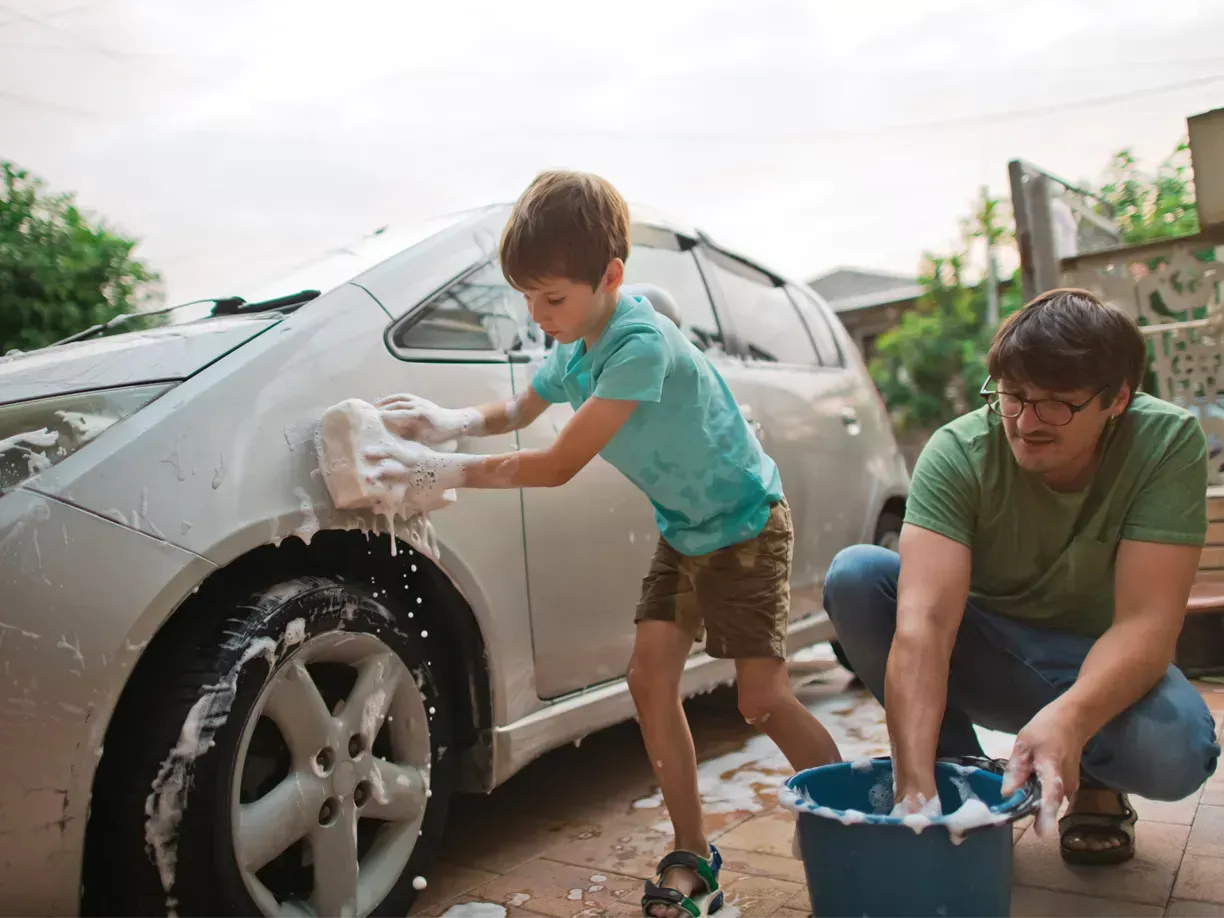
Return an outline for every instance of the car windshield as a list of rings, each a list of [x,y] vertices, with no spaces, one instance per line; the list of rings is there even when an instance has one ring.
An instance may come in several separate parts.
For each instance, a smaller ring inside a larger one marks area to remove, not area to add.
[[[250,303],[262,302],[305,290],[315,290],[326,293],[387,259],[431,240],[446,241],[455,233],[467,232],[473,223],[491,211],[491,207],[459,211],[412,222],[381,227],[348,244],[340,245],[306,257],[295,264],[248,278],[235,291]],[[166,324],[179,324],[199,320],[212,314],[214,301],[204,301],[183,306],[170,313]],[[230,292],[222,286],[217,296],[228,296]]]

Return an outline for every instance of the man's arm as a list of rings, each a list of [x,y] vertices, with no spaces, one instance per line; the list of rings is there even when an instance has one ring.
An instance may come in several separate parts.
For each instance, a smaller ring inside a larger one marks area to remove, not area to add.
[[[1116,716],[1134,704],[1159,682],[1173,659],[1191,589],[1200,560],[1202,547],[1123,540],[1118,547],[1115,577],[1115,608],[1113,624],[1095,643],[1083,662],[1077,682],[1052,705],[1058,706],[1067,721],[1085,742]]]
[[[1113,624],[1094,644],[1082,664],[1078,678],[1069,690],[1038,712],[1018,734],[1004,782],[1004,794],[1023,784],[1034,771],[1041,780],[1043,801],[1037,824],[1039,832],[1053,831],[1062,799],[1071,796],[1078,789],[1080,762],[1085,744],[1103,727],[1146,694],[1161,679],[1172,659],[1202,547],[1123,539],[1118,548],[1115,576],[1115,608]]]
[[[1018,734],[1003,787],[1005,794],[1035,771],[1042,782],[1043,800],[1037,831],[1053,830],[1062,798],[1073,794],[1078,786],[1083,746],[1108,722],[1139,700],[1160,680],[1172,660],[1206,533],[1207,443],[1201,425],[1187,415],[1161,445],[1159,430],[1150,435],[1164,455],[1157,469],[1127,512],[1115,561],[1114,617],[1112,625],[1091,647],[1070,690],[1038,712]]]
[[[549,448],[486,456],[434,454],[424,458],[409,445],[383,444],[367,453],[367,457],[373,464],[389,458],[396,462],[379,464],[373,474],[389,485],[402,484],[417,477],[427,463],[435,468],[437,488],[503,489],[533,487],[556,487],[566,483],[592,460],[626,422],[637,406],[637,402],[593,397],[583,404]]]
[[[969,594],[972,555],[968,546],[933,531],[906,524],[902,529],[899,548],[901,563],[898,591],[897,625],[886,669],[885,704],[888,730],[891,740],[896,778],[895,797],[908,810],[919,811],[924,803],[937,799],[934,774],[938,737],[946,705],[950,658]]]

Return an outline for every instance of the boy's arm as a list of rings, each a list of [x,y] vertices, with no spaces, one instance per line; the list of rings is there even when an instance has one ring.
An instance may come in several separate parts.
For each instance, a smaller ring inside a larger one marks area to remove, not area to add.
[[[531,386],[526,391],[507,401],[482,404],[474,407],[455,409],[443,408],[428,400],[408,394],[396,394],[379,399],[375,404],[389,430],[404,439],[430,444],[442,443],[459,437],[487,436],[510,433],[528,426],[536,420],[549,405]]]
[[[373,463],[379,463],[372,475],[393,486],[412,487],[414,483],[428,481],[432,487],[489,489],[558,486],[564,484],[590,462],[628,420],[640,402],[660,402],[664,383],[671,366],[671,358],[661,331],[651,326],[636,330],[619,342],[603,362],[593,395],[578,410],[549,448],[490,456],[424,454],[411,443],[384,444],[366,456]],[[555,348],[534,376],[531,386],[515,401],[513,409],[500,410],[495,406],[479,413],[480,425],[512,424],[519,428],[536,419],[549,403],[564,400],[559,353]],[[478,409],[468,409],[470,424]]]
[[[382,444],[365,455],[376,467],[372,475],[387,486],[407,486],[432,464],[436,472],[435,487],[445,488],[504,489],[532,487],[556,487],[566,483],[592,460],[626,422],[637,406],[637,402],[591,397],[575,414],[549,448],[488,456],[432,454],[423,458],[418,451],[401,449],[398,444]]]

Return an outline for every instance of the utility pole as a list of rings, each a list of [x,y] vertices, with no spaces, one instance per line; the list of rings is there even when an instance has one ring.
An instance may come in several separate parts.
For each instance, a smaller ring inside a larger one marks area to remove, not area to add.
[[[990,202],[988,186],[982,185],[982,229],[986,246],[987,272],[987,327],[994,330],[1000,322],[999,307],[999,296],[997,274],[997,267],[994,251],[996,231],[994,224],[994,214]]]

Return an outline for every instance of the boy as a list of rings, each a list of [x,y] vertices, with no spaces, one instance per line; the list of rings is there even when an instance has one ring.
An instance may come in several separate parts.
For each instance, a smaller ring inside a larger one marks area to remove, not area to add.
[[[750,429],[720,375],[672,322],[656,313],[646,300],[620,295],[629,247],[628,206],[612,186],[596,176],[566,171],[541,174],[518,200],[501,239],[500,264],[509,283],[525,297],[533,320],[556,341],[528,390],[509,403],[450,410],[411,396],[390,396],[377,403],[387,427],[403,438],[432,444],[464,436],[500,434],[527,427],[552,403],[568,401],[577,411],[549,449],[491,456],[434,455],[423,461],[393,447],[370,455],[383,460],[376,475],[389,485],[428,480],[431,488],[516,488],[562,486],[599,453],[652,500],[661,537],[636,613],[637,638],[627,674],[645,743],[675,831],[675,850],[663,859],[642,900],[643,914],[676,918],[721,906],[718,878],[721,859],[703,832],[695,750],[681,703],[679,683],[694,640],[708,629],[707,653],[736,661],[739,707],[746,719],[774,739],[796,770],[840,760],[834,740],[791,692],[785,660],[793,531],[777,468]]]

